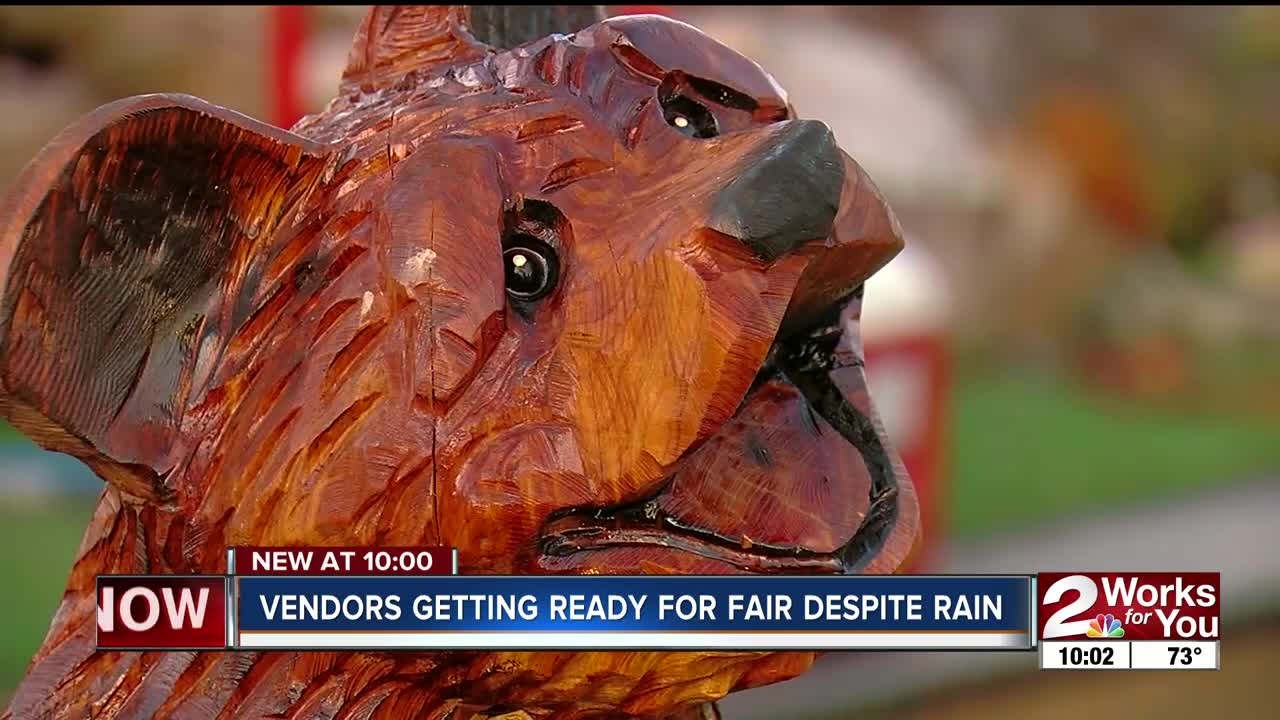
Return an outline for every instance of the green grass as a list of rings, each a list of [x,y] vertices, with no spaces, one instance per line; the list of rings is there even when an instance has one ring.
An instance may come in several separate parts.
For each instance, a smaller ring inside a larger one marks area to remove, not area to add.
[[[0,631],[0,708],[5,704],[4,699],[20,679],[32,654],[43,639],[58,603],[77,547],[93,511],[93,500],[84,499],[36,512],[0,506],[0,576],[10,589],[0,595],[0,618],[4,618]]]
[[[1115,403],[1086,395],[1067,383],[1050,378],[1006,376],[968,379],[958,387],[954,400],[953,467],[948,515],[955,535],[968,536],[1076,513],[1089,508],[1120,505],[1236,481],[1254,474],[1280,471],[1280,431],[1273,421],[1228,419],[1174,414]]]
[[[27,442],[20,433],[16,430],[7,422],[0,420],[0,442],[18,441]]]

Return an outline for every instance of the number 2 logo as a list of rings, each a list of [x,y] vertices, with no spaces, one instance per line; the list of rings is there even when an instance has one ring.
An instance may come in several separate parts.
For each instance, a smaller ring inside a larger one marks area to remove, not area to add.
[[[1090,578],[1080,575],[1073,575],[1060,579],[1052,584],[1045,592],[1042,604],[1047,605],[1060,601],[1068,591],[1075,591],[1078,595],[1077,599],[1061,608],[1048,618],[1043,633],[1043,640],[1076,635],[1086,635],[1089,627],[1089,619],[1065,621],[1092,608],[1097,600],[1098,594],[1096,583]]]

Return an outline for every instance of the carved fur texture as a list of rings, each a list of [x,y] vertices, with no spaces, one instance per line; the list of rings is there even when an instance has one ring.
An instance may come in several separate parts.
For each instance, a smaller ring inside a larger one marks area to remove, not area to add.
[[[106,484],[47,637],[8,711],[15,718],[425,718],[522,717],[551,719],[713,717],[709,704],[732,690],[788,679],[809,667],[814,653],[711,652],[183,653],[95,651],[94,576],[103,573],[223,573],[227,545],[446,545],[458,548],[465,573],[893,573],[907,560],[918,532],[915,498],[866,395],[857,325],[863,281],[901,249],[901,232],[879,192],[821,122],[799,119],[780,88],[759,66],[687,25],[657,16],[620,17],[508,47],[494,38],[522,36],[580,16],[561,10],[530,26],[490,13],[480,33],[464,6],[375,7],[359,30],[336,99],[286,132],[187,96],[149,95],[106,105],[56,137],[28,167],[0,208],[0,411],[40,445],[81,458]]]

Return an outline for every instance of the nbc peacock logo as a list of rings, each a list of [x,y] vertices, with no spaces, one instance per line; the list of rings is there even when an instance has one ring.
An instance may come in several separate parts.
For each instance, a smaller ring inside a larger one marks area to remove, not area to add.
[[[1086,633],[1087,637],[1094,638],[1119,638],[1124,636],[1124,630],[1120,621],[1115,618],[1113,614],[1099,614],[1094,619],[1089,622],[1089,626]]]

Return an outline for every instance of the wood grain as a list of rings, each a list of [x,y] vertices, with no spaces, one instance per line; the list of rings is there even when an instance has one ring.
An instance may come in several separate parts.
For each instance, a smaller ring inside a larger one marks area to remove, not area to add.
[[[899,251],[902,233],[873,184],[819,122],[796,119],[784,93],[760,67],[686,25],[658,17],[624,18],[506,48],[507,42],[583,16],[576,12],[474,16],[464,7],[375,7],[358,30],[337,98],[286,132],[185,96],[144,96],[106,105],[57,137],[29,166],[0,208],[0,412],[40,445],[79,457],[107,481],[57,613],[6,716],[16,718],[146,717],[433,718],[709,718],[725,693],[792,677],[809,667],[813,652],[120,653],[94,651],[94,577],[101,573],[222,573],[227,545],[451,545],[468,573],[892,573],[908,558],[919,529],[913,493],[867,398],[857,327],[863,281]],[[521,299],[506,285],[506,250],[536,246],[556,263],[556,284],[537,300]]]

